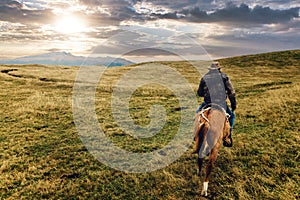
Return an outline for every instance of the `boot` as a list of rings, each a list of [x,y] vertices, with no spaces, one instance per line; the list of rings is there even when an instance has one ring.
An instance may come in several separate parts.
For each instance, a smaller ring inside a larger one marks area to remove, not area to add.
[[[227,139],[226,137],[223,141],[223,146],[226,147],[232,147],[233,145],[232,135],[232,131],[231,129],[230,134]]]

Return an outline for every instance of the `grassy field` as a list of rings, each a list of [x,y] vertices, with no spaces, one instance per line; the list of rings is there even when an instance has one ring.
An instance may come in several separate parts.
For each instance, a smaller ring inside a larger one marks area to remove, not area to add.
[[[162,169],[148,173],[129,173],[115,170],[103,164],[93,157],[82,144],[73,120],[72,107],[72,93],[78,67],[68,67],[29,65],[0,65],[0,106],[0,199],[202,199],[200,186],[204,174],[199,178],[196,174],[196,156],[191,154],[192,148],[172,164]],[[300,51],[279,52],[222,59],[221,64],[227,66],[223,70],[230,76],[237,92],[237,118],[234,133],[234,147],[221,149],[209,186],[209,199],[300,199],[300,193],[300,118]],[[101,127],[112,141],[124,149],[136,152],[149,152],[161,148],[171,140],[177,130],[180,119],[180,111],[179,102],[171,91],[157,85],[148,85],[140,88],[134,92],[130,101],[130,114],[136,124],[145,125],[149,123],[148,111],[151,105],[159,103],[165,107],[167,116],[165,125],[161,132],[153,137],[137,140],[121,130],[115,122],[111,113],[111,94],[114,86],[120,77],[135,66],[129,67],[109,68],[102,77],[96,92],[96,111]],[[187,62],[159,62],[175,69],[185,77],[196,91],[201,75]]]

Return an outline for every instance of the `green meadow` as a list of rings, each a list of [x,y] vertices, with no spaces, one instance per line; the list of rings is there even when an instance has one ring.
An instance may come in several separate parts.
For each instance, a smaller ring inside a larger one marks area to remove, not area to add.
[[[279,199],[300,199],[300,193],[300,94],[300,50],[226,58],[218,61],[226,67],[222,70],[229,75],[237,93],[236,123],[233,138],[234,146],[230,148],[221,148],[209,185],[209,193],[208,198],[201,197],[201,188],[205,170],[202,170],[201,176],[197,177],[196,155],[192,155],[193,145],[177,160],[163,169],[146,173],[132,173],[115,170],[103,164],[90,154],[80,139],[73,119],[72,104],[73,87],[79,67],[46,66],[38,65],[0,65],[0,195],[0,199],[154,199]],[[106,69],[98,85],[95,96],[96,102],[95,109],[99,123],[106,136],[121,148],[129,151],[141,153],[149,152],[162,148],[172,140],[179,127],[182,109],[178,100],[171,90],[156,84],[146,85],[135,90],[129,102],[130,116],[135,123],[141,126],[145,126],[150,123],[149,110],[151,105],[158,104],[164,106],[166,113],[165,125],[157,135],[149,138],[136,139],[118,126],[113,117],[111,103],[113,88],[123,74],[137,66],[131,66],[110,68]],[[173,62],[155,62],[151,64],[162,64],[172,68],[186,78],[196,93],[201,75],[188,61]],[[198,104],[203,100],[198,97]]]

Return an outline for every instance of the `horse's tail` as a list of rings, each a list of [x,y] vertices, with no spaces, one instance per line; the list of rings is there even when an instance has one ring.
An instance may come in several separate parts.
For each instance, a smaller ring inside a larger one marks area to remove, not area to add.
[[[196,145],[195,151],[192,152],[195,153],[199,153],[200,149],[203,145],[203,143],[205,140],[209,127],[209,122],[202,118],[204,117],[200,116],[202,115],[198,113],[195,120],[194,129],[194,137]]]
[[[199,141],[198,152],[198,156],[203,158],[204,157],[208,155],[210,151],[208,147],[207,139],[207,135],[209,131],[209,129],[210,127],[208,122],[207,121],[203,127],[202,128],[200,133],[199,131]]]
[[[204,122],[203,124],[200,124],[198,128],[195,131],[194,129],[195,133],[194,131],[195,139],[194,137],[195,141],[196,146],[195,144],[196,147],[194,152],[193,150],[193,153],[197,153],[198,155],[201,146],[203,142],[203,136],[202,138],[203,132],[203,130],[205,126]]]

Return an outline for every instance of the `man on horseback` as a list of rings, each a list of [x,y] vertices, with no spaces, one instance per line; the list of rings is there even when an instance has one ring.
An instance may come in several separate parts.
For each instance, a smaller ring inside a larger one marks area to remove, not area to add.
[[[221,68],[224,66],[220,66],[218,62],[213,62],[209,68],[208,66],[209,72],[202,77],[200,82],[199,87],[197,92],[200,97],[204,97],[204,101],[197,110],[198,113],[202,108],[212,105],[217,105],[222,108],[230,115],[229,119],[230,127],[230,134],[229,138],[231,143],[224,141],[223,145],[227,147],[232,147],[232,132],[236,115],[233,113],[236,108],[236,102],[235,91],[233,86],[227,74],[221,72]],[[229,98],[231,105],[231,110],[228,106],[226,102],[227,97]]]

